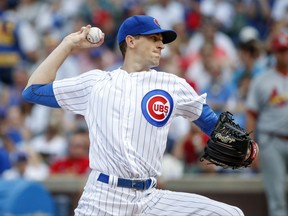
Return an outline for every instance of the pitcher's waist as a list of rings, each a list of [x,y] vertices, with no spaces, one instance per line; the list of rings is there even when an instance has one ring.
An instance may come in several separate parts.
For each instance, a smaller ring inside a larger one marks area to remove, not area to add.
[[[150,188],[156,187],[157,182],[156,179],[157,178],[152,177],[145,179],[133,179],[121,178],[111,175],[106,174],[104,173],[98,172],[99,175],[98,176],[97,181],[111,185],[116,185],[117,187],[121,187],[128,188],[136,190],[146,190]]]

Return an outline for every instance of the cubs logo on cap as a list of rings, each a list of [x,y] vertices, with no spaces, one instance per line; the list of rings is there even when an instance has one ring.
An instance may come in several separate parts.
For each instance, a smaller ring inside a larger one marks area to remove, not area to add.
[[[156,25],[160,27],[161,27],[158,21],[157,19],[156,21],[155,17],[153,20]]]
[[[143,98],[141,104],[142,113],[147,121],[154,126],[159,127],[161,127],[165,125],[169,119],[171,115],[173,108],[174,104],[173,100],[171,96],[168,92],[159,89],[155,89],[147,93]]]

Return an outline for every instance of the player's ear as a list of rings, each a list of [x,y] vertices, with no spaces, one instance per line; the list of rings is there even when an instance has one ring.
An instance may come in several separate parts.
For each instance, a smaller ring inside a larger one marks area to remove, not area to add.
[[[128,35],[125,40],[126,40],[127,47],[131,47],[131,48],[135,46],[135,37],[131,36],[132,35]]]

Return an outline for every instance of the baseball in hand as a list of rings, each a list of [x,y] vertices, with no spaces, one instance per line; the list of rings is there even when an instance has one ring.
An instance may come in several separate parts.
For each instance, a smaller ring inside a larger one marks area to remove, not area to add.
[[[103,34],[103,32],[97,27],[91,27],[89,32],[86,38],[87,38],[87,40],[91,43],[98,43],[100,40]]]

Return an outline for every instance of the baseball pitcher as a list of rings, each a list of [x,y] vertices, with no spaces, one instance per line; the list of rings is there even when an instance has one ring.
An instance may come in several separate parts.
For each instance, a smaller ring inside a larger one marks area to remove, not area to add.
[[[239,128],[235,130],[236,125],[231,124],[229,115],[224,114],[220,122],[215,114],[206,103],[206,94],[198,95],[192,87],[183,79],[171,74],[151,69],[158,66],[164,45],[175,40],[177,36],[175,31],[162,29],[155,18],[141,15],[127,18],[119,28],[117,40],[124,59],[122,66],[114,71],[91,70],[76,77],[54,81],[57,71],[68,55],[76,49],[91,48],[99,47],[104,41],[104,34],[98,43],[93,44],[85,39],[91,27],[90,25],[83,27],[79,31],[66,36],[56,49],[52,52],[32,74],[22,95],[27,101],[57,108],[62,108],[85,117],[89,129],[90,143],[90,162],[91,172],[78,205],[75,211],[75,215],[165,215],[203,215],[244,216],[243,212],[239,208],[195,194],[176,192],[156,189],[157,176],[161,175],[161,161],[165,150],[168,131],[173,118],[181,116],[193,122],[209,135],[215,134],[210,147],[207,148],[203,158],[221,166],[238,167],[250,165],[255,156],[256,148],[252,141],[247,139],[247,134]],[[241,140],[241,149],[233,146],[229,148],[230,152],[226,155],[221,153],[225,147],[237,142]],[[233,158],[226,160],[232,153],[242,153]],[[229,129],[224,130],[226,134],[221,134],[224,128],[230,125]],[[213,134],[214,127],[220,130]],[[233,134],[226,131],[234,131]]]

